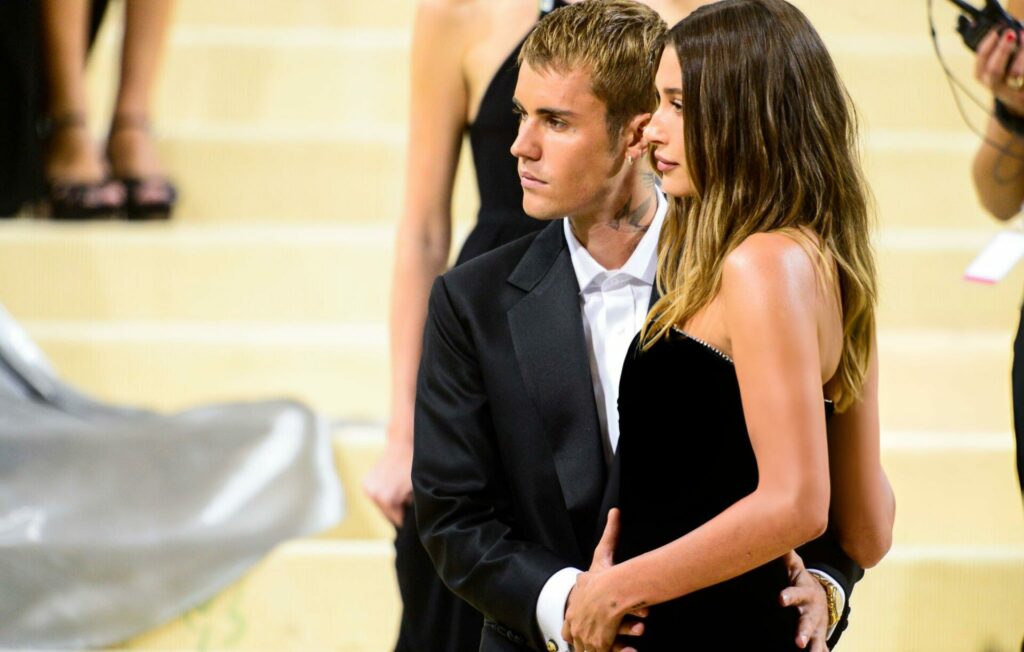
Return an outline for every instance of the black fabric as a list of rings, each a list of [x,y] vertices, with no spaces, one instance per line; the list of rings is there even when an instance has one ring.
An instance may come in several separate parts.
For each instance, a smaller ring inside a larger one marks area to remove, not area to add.
[[[446,584],[495,623],[487,632],[501,628],[510,636],[484,635],[481,650],[510,649],[518,636],[534,649],[545,649],[535,623],[535,605],[541,589],[551,575],[566,566],[587,567],[596,539],[594,528],[604,491],[604,458],[574,272],[560,221],[537,234],[529,235],[452,270],[438,280],[432,289],[417,391],[413,473],[416,512],[421,538]]]
[[[39,3],[34,0],[6,0],[0,3],[0,217],[12,217],[26,204],[42,198],[45,186],[42,157],[45,132],[45,83],[40,10]],[[108,0],[93,0],[90,7],[88,44],[91,50],[107,8]]]
[[[33,0],[8,0],[0,3],[0,217],[10,217],[17,213],[24,203],[34,200],[41,195],[43,185],[40,158],[41,147],[37,127],[41,113],[41,87],[42,77],[39,5]]]
[[[439,579],[431,561],[418,538],[414,510],[411,504],[404,513],[403,527],[398,528],[395,542],[397,575],[400,593],[405,608],[401,614],[400,635],[395,648],[397,652],[463,652],[475,650],[479,647],[483,617],[478,611],[453,594]]]
[[[746,427],[735,366],[718,352],[684,335],[673,333],[641,352],[634,342],[623,368],[620,385],[619,412],[621,434],[619,443],[621,531],[617,555],[620,562],[667,544],[702,525],[757,488],[758,466]],[[646,651],[704,649],[728,631],[730,647],[763,651],[795,651],[798,611],[780,606],[779,595],[789,584],[786,566],[780,558],[733,579],[651,608],[642,642]]]
[[[1021,319],[1015,339],[1013,349],[1013,360],[1011,376],[1013,412],[1016,452],[1016,465],[1019,483],[1024,497],[1024,308],[1022,308]]]

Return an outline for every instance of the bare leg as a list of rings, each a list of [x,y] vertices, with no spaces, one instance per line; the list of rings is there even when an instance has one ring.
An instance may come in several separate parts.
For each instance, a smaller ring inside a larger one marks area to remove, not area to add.
[[[86,129],[86,96],[84,74],[90,0],[42,0],[42,12],[47,78],[50,101],[49,113],[56,120],[47,155],[46,174],[49,179],[78,182],[96,182],[104,177],[104,164]]]
[[[116,176],[143,178],[161,176],[162,168],[147,124],[150,114],[151,94],[154,81],[163,50],[172,13],[173,0],[126,0],[125,32],[121,62],[121,75],[108,151]]]

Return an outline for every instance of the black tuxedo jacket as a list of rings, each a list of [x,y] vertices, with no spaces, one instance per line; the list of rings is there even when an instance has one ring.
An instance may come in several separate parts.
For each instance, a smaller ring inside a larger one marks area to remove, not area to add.
[[[560,220],[546,228],[465,263],[437,279],[431,292],[416,399],[413,476],[416,515],[422,541],[446,585],[486,616],[480,650],[546,649],[535,620],[536,602],[544,583],[557,571],[568,566],[587,569],[609,507],[617,492],[617,469],[606,467],[578,296],[579,290]],[[827,534],[806,560],[809,567],[823,568],[850,592],[860,572]]]

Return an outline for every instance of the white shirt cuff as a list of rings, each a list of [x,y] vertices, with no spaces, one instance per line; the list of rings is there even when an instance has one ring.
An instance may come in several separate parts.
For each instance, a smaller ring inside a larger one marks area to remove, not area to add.
[[[551,643],[558,652],[567,652],[569,648],[561,635],[568,596],[575,583],[577,578],[583,571],[571,567],[567,567],[557,572],[548,579],[541,591],[538,598],[536,608],[536,617],[539,629],[543,637],[548,650],[552,650]]]
[[[817,569],[808,569],[808,572],[825,581],[836,589],[836,608],[841,620],[845,607],[846,598],[844,588],[830,576],[826,573]],[[831,638],[835,629],[838,625],[838,620],[836,624],[828,628],[827,634],[827,638]]]

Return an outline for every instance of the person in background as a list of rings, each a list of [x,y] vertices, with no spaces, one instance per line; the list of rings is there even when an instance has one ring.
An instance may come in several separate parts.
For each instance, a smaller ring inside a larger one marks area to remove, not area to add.
[[[522,210],[522,187],[509,149],[517,135],[518,119],[513,112],[512,98],[518,71],[516,62],[523,39],[540,18],[568,3],[558,0],[513,0],[502,2],[476,0],[420,0],[413,29],[410,122],[403,215],[397,230],[390,324],[391,376],[391,407],[385,452],[364,481],[364,491],[398,529],[396,540],[396,568],[404,606],[397,650],[463,651],[477,648],[483,616],[450,593],[440,580],[419,540],[412,514],[411,474],[415,391],[429,291],[434,278],[448,267],[452,230],[451,199],[463,134],[468,132],[480,198],[478,220],[458,255],[456,265],[544,227],[545,223],[528,217]],[[706,0],[650,0],[646,3],[673,24]]]
[[[151,91],[171,17],[173,0],[132,0],[124,3],[125,24],[118,92],[104,154],[92,139],[87,128],[87,95],[85,85],[85,68],[91,0],[43,0],[41,7],[49,122],[49,139],[44,165],[50,215],[56,219],[83,219],[123,214],[130,219],[169,218],[176,199],[176,190],[166,177],[158,157],[150,128]]]
[[[987,124],[985,138],[975,156],[972,170],[975,187],[981,205],[998,220],[1008,221],[1019,213],[1024,201],[1024,49],[1019,46],[1024,35],[1009,31],[992,30],[979,45],[975,63],[975,78],[992,91],[995,109]],[[1024,494],[1024,329],[1018,327],[1013,348],[1014,354],[1011,378],[1016,450],[1016,464],[1019,481]],[[1024,18],[1024,0],[1010,0],[1006,9],[1017,18]]]

